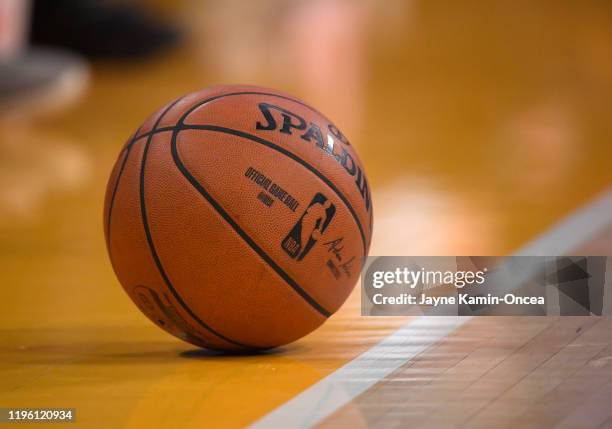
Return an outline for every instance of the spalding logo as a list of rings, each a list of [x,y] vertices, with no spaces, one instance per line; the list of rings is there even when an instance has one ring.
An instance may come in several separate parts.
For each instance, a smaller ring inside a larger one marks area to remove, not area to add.
[[[314,139],[316,146],[340,163],[346,172],[351,176],[355,177],[355,183],[365,203],[366,210],[370,212],[370,195],[367,182],[362,170],[344,147],[338,148],[339,145],[334,145],[334,138],[346,145],[350,146],[350,144],[344,135],[332,124],[327,125],[328,133],[326,142],[319,126],[311,122],[307,123],[302,117],[284,108],[267,103],[259,103],[258,106],[266,122],[257,121],[256,126],[256,130],[273,131],[277,130],[281,133],[291,135],[293,130],[300,132],[300,138],[311,143]],[[274,115],[273,111],[279,112],[282,124],[280,128]]]

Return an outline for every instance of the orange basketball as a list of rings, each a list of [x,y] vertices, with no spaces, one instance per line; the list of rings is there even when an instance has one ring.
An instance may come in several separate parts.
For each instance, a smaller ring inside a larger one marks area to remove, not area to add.
[[[105,202],[104,226],[110,260],[124,289],[144,314],[166,331],[190,343],[207,348],[226,350],[264,349],[292,342],[317,328],[340,307],[354,287],[370,244],[372,228],[372,202],[363,166],[347,138],[326,117],[302,101],[273,90],[250,86],[217,86],[179,98],[150,116],[122,148],[108,183]]]

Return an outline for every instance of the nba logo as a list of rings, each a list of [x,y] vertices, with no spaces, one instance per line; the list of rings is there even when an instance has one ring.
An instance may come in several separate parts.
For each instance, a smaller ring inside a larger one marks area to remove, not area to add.
[[[332,219],[335,213],[335,205],[325,197],[322,193],[317,193],[313,198],[307,208],[288,234],[284,239],[281,245],[287,254],[298,261],[302,260],[325,231]]]

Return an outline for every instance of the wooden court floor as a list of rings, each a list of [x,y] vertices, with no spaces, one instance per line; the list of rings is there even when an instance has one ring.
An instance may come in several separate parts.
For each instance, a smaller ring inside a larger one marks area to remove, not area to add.
[[[102,229],[102,205],[106,179],[123,142],[152,110],[176,96],[211,84],[243,82],[283,89],[311,103],[332,118],[352,140],[366,166],[373,193],[375,228],[372,255],[509,255],[597,197],[612,185],[612,7],[598,2],[495,2],[463,4],[455,2],[390,2],[306,1],[279,9],[279,2],[265,0],[258,9],[237,1],[212,3],[206,13],[197,10],[189,17],[198,23],[194,38],[181,49],[140,63],[98,62],[92,65],[91,87],[74,105],[54,113],[13,112],[0,120],[0,268],[3,297],[0,301],[0,407],[76,407],[78,427],[241,427],[254,423],[346,365],[409,322],[402,318],[361,318],[358,287],[343,308],[315,333],[271,353],[249,356],[225,356],[196,349],[165,334],[143,317],[119,286],[107,257]],[[427,427],[611,427],[612,327],[607,318],[485,318],[466,323],[360,395],[316,423],[328,427],[406,427],[409,423]],[[586,239],[578,251],[610,255],[610,231]],[[238,18],[246,22],[229,35],[224,29]]]

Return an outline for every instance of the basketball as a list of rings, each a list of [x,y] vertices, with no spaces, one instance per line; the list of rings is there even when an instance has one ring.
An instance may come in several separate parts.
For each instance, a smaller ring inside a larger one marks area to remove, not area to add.
[[[330,121],[310,105],[282,92],[253,86],[217,86],[176,99],[150,116],[133,134],[121,150],[108,182],[104,210],[104,224],[107,248],[115,273],[128,295],[149,319],[166,331],[194,345],[219,350],[250,350],[265,349],[290,343],[314,330],[339,309],[354,287],[370,245],[373,216],[371,194],[364,167],[347,137]]]

